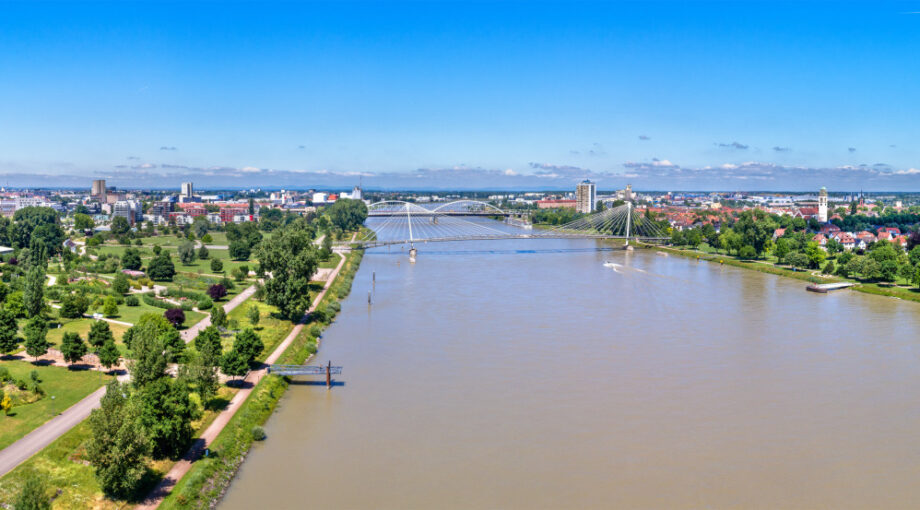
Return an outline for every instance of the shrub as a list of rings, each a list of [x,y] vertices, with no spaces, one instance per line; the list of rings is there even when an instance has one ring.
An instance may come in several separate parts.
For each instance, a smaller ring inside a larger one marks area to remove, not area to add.
[[[254,426],[252,429],[252,437],[254,441],[263,441],[266,437],[265,431],[262,427],[258,426]]]
[[[181,326],[185,321],[185,316],[184,311],[180,308],[170,308],[164,312],[164,316],[173,326],[177,328]]]
[[[210,264],[210,268],[212,272],[219,273],[223,271],[223,264],[221,260],[215,258],[211,260]]]
[[[125,298],[125,303],[127,306],[134,307],[139,306],[139,301],[137,297],[133,295],[130,295]]]
[[[227,295],[227,290],[224,285],[220,284],[213,284],[208,287],[207,294],[212,300],[217,301],[223,298]]]
[[[212,299],[206,296],[202,296],[201,298],[197,300],[197,308],[200,310],[207,310],[213,307],[213,303]]]

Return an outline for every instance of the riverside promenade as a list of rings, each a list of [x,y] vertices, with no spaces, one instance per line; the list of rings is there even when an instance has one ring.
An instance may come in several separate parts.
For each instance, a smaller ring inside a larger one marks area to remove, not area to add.
[[[172,468],[141,504],[135,507],[136,510],[150,510],[158,508],[164,499],[187,472],[191,469],[193,462],[200,457],[205,448],[209,447],[241,407],[261,380],[267,373],[267,367],[278,360],[300,333],[305,326],[307,317],[319,305],[347,260],[347,256],[342,256],[334,271],[325,282],[322,290],[316,297],[302,318],[277,348],[266,358],[262,368],[249,372],[243,380],[246,387],[236,393],[225,410],[221,412],[197,440],[195,445]]]

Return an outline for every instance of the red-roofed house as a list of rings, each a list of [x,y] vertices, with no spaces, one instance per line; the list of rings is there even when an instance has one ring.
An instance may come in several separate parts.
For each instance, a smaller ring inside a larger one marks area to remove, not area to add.
[[[841,231],[840,227],[830,223],[829,223],[822,226],[819,232],[826,235],[832,235],[836,233]]]
[[[879,233],[884,232],[886,232],[892,235],[900,235],[901,231],[897,228],[891,227],[880,227],[878,230]]]
[[[821,247],[825,247],[827,242],[827,237],[826,239],[825,235],[818,233],[820,234],[815,234],[812,239],[812,241],[817,242]]]
[[[773,235],[773,239],[774,241],[784,235],[786,230],[785,228],[777,228],[776,230],[775,228]]]
[[[868,231],[862,231],[855,235],[860,240],[867,244],[877,241],[877,237],[872,233]]]
[[[847,232],[839,232],[834,237],[845,249],[850,250],[857,246],[857,239],[851,234]]]

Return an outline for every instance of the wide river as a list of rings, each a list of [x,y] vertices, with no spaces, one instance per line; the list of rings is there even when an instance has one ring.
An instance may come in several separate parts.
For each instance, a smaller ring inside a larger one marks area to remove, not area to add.
[[[806,293],[803,282],[646,251],[598,251],[599,241],[521,240],[517,241],[421,244],[418,262],[410,265],[405,251],[369,250],[337,320],[324,335],[316,363],[328,360],[345,368],[336,386],[293,384],[266,425],[268,440],[255,446],[221,505],[221,510],[314,508],[318,509],[763,508],[773,509],[916,508],[920,505],[920,305],[845,290],[825,295]],[[605,259],[622,265],[604,268]]]

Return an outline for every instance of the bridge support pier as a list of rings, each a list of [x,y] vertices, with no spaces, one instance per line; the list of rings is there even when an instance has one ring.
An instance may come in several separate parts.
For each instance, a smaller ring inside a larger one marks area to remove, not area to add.
[[[412,247],[409,252],[409,260],[414,263],[416,261],[417,253],[417,249],[413,247]]]

